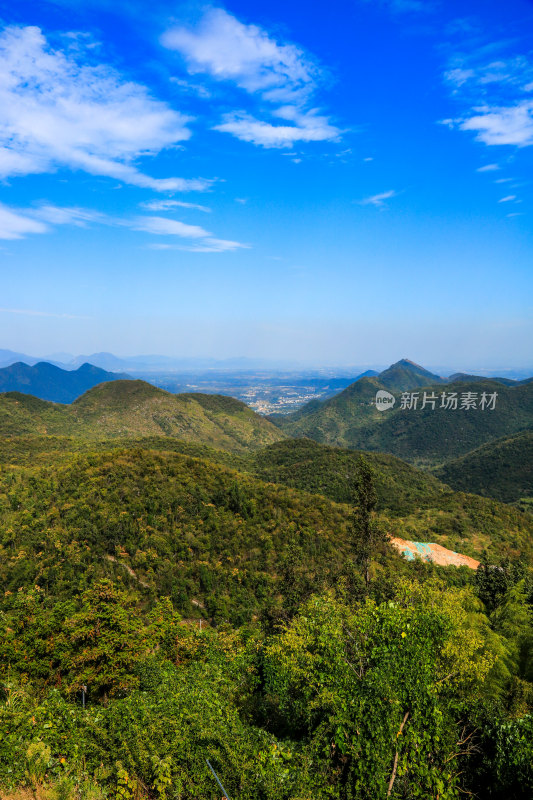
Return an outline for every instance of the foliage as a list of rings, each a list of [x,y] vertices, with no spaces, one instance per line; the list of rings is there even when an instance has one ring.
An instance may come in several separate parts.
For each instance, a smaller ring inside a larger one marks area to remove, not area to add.
[[[0,432],[1,436],[44,435],[71,437],[77,440],[128,439],[163,435],[237,452],[252,450],[282,439],[284,435],[273,425],[239,401],[228,398],[214,399],[194,394],[174,395],[140,380],[115,380],[95,386],[68,406],[38,400],[31,396],[14,392],[0,395]]]
[[[355,477],[355,500],[356,504],[350,518],[349,534],[354,552],[356,563],[363,568],[367,589],[370,582],[370,566],[371,560],[378,546],[386,542],[388,538],[377,521],[375,511],[377,504],[377,496],[374,484],[373,473],[367,461],[361,455]]]
[[[370,600],[355,611],[338,603],[332,596],[316,597],[309,601],[285,632],[268,647],[266,659],[267,687],[279,705],[286,726],[307,743],[324,786],[336,785],[335,797],[385,798],[390,785],[399,796],[452,798],[459,796],[461,759],[468,756],[470,738],[459,722],[466,707],[478,697],[492,660],[476,627],[470,625],[461,592],[443,592],[439,588],[422,590],[406,585],[401,588],[396,601],[377,605]]]
[[[529,430],[490,442],[457,459],[448,462],[434,472],[436,476],[456,490],[473,492],[505,502],[516,502],[523,498],[531,497],[533,493],[533,430]]]
[[[221,452],[204,445],[158,436],[116,448],[109,442],[30,435],[1,443],[0,454],[0,686],[0,795],[15,787],[33,786],[39,800],[215,800],[221,793],[205,763],[209,758],[231,796],[243,800],[378,800],[385,797],[452,799],[474,791],[482,798],[520,798],[520,787],[531,788],[531,711],[533,707],[531,612],[531,520],[526,514],[484,498],[458,494],[390,456],[369,455],[359,472],[359,502],[353,518],[344,494],[353,482],[358,455],[304,442],[279,442],[256,454]],[[375,541],[374,528],[420,540],[437,539],[476,552],[490,546],[477,574],[404,560]],[[230,403],[213,397],[201,407],[213,415],[240,413]],[[372,566],[368,592],[355,562],[366,565],[370,544]],[[117,414],[124,399],[115,395],[109,407]],[[85,709],[81,701],[80,687],[87,686]]]

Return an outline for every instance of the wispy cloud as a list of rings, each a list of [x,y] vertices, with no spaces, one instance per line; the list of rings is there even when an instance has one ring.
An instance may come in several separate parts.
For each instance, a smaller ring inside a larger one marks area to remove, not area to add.
[[[44,204],[40,206],[22,209],[12,208],[0,204],[0,239],[21,239],[30,234],[52,232],[53,226],[62,225],[73,225],[79,227],[84,227],[89,223],[94,222],[104,224],[112,224],[112,220],[104,214],[94,210],[75,207],[60,207]]]
[[[231,251],[250,247],[250,245],[234,241],[215,238],[213,234],[199,226],[185,224],[180,221],[158,216],[137,217],[130,225],[136,230],[157,235],[172,236],[194,240],[186,245],[151,244],[152,249],[179,249],[194,252],[218,252]]]
[[[312,112],[297,115],[297,125],[275,125],[271,123],[258,120],[245,112],[235,112],[225,115],[223,122],[214,128],[219,131],[230,133],[243,141],[250,142],[268,148],[279,148],[292,147],[295,142],[323,141],[338,138],[339,130],[330,125],[327,117],[317,115]]]
[[[460,129],[466,131],[474,131],[478,140],[488,145],[510,145],[525,146],[533,144],[533,101],[524,101],[513,106],[507,107],[498,107],[484,106],[474,109],[477,113],[459,122]]]
[[[481,44],[478,36],[473,40],[467,37],[459,52],[455,52],[451,58],[449,67],[444,74],[445,83],[449,86],[454,97],[464,110],[458,118],[445,121],[452,127],[475,133],[476,139],[489,146],[502,145],[527,146],[533,144],[533,100],[528,91],[533,75],[533,64],[527,56],[508,54],[510,42],[486,42]]]
[[[173,84],[177,86],[180,90],[189,94],[197,95],[199,97],[206,99],[211,98],[211,92],[204,86],[202,84],[194,83],[184,79],[173,76],[169,79]]]
[[[317,89],[322,77],[322,70],[311,56],[295,44],[279,42],[257,25],[246,25],[223,9],[212,8],[207,10],[195,27],[176,26],[166,31],[161,38],[163,46],[181,53],[190,74],[204,73],[217,81],[229,81],[251,95],[256,95],[264,102],[260,113],[265,114],[265,103],[275,105],[270,114],[292,124],[281,125],[259,119],[247,111],[236,111],[225,114],[221,122],[213,129],[231,134],[244,141],[269,148],[291,147],[294,142],[324,141],[338,139],[340,132],[327,116],[310,107],[311,98]]]
[[[234,241],[217,238],[209,231],[200,226],[187,224],[181,221],[157,215],[146,215],[129,218],[113,217],[94,210],[75,207],[58,207],[51,205],[42,205],[34,208],[16,209],[0,204],[0,239],[10,240],[23,238],[31,234],[52,232],[57,225],[72,225],[78,227],[84,227],[90,223],[126,228],[158,236],[177,237],[191,241],[178,247],[194,252],[218,252],[231,251],[250,247],[250,245]],[[161,208],[151,210],[166,210],[183,205],[180,201],[161,201]],[[152,244],[153,249],[176,249],[176,245],[166,244]],[[205,212],[211,210],[204,207],[198,207]],[[145,206],[157,206],[157,202]]]
[[[159,200],[141,203],[141,207],[153,211],[166,211],[175,208],[183,208],[201,211],[207,213],[211,213],[211,208],[198,204],[169,199],[167,200]]]
[[[87,51],[81,44],[74,50],[52,50],[39,28],[10,26],[0,34],[0,178],[47,172],[63,167],[114,178],[127,183],[160,191],[205,190],[210,184],[204,179],[154,178],[145,174],[133,163],[141,156],[152,156],[190,137],[189,117],[170,108],[167,104],[152,98],[144,86],[127,81],[113,68],[103,63],[90,65]]]
[[[188,244],[179,245],[164,243],[152,243],[148,245],[149,249],[165,251],[170,250],[174,250],[201,253],[212,253],[231,252],[240,249],[249,248],[249,245],[244,244],[228,240],[224,240],[213,238],[207,238],[196,244]]]
[[[32,218],[23,213],[10,209],[3,205],[0,205],[0,239],[9,240],[23,239],[28,234],[44,233],[49,230],[48,226],[41,221]]]
[[[280,44],[270,37],[267,32],[257,25],[245,25],[222,8],[211,8],[203,16],[195,28],[176,26],[166,31],[161,38],[163,46],[181,52],[190,74],[207,73],[219,80],[230,80],[249,92],[274,93],[275,101],[299,98],[312,92],[319,71],[311,58],[303,50],[292,44]]]
[[[503,197],[497,202],[501,203],[505,203],[509,202],[514,201],[517,199],[517,195],[508,195]]]
[[[500,168],[498,164],[493,163],[491,164],[487,164],[478,168],[477,167],[477,172],[487,172],[498,171]]]
[[[360,201],[360,204],[365,205],[371,205],[377,207],[381,207],[385,205],[386,201],[398,195],[395,190],[389,190],[366,198]]]
[[[59,207],[51,205],[42,205],[34,209],[28,209],[27,212],[37,218],[53,225],[72,225],[80,227],[84,227],[90,222],[104,223],[108,221],[108,217],[104,214],[95,210],[77,207]]]
[[[425,14],[434,12],[439,3],[434,0],[362,0],[367,3],[371,2],[377,3],[394,13],[420,13]]]
[[[64,313],[56,313],[37,310],[5,308],[0,308],[0,313],[5,313],[30,316],[59,318],[70,319],[92,319],[88,316],[82,316]]]
[[[144,217],[140,217],[131,224],[137,230],[158,235],[165,235],[178,236],[186,238],[202,238],[212,235],[199,226],[189,225],[179,221],[157,216],[148,216]]]

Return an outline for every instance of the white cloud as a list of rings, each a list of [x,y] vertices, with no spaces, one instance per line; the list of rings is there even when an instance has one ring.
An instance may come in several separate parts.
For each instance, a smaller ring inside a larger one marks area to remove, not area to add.
[[[249,245],[233,241],[214,238],[212,234],[199,226],[190,225],[174,220],[157,216],[138,217],[131,223],[132,227],[137,230],[157,235],[176,236],[187,239],[193,239],[192,243],[180,246],[172,245],[149,245],[154,249],[183,249],[193,252],[221,252],[249,247]]]
[[[477,172],[490,172],[499,170],[500,168],[498,164],[493,163],[491,164],[487,164],[481,167],[477,168]]]
[[[394,197],[397,196],[397,192],[394,190],[389,190],[382,193],[377,194],[366,198],[359,202],[363,205],[372,205],[376,207],[382,207],[385,203],[385,201]]]
[[[525,146],[533,144],[533,104],[530,100],[508,107],[483,107],[474,109],[477,113],[461,122],[459,127],[463,130],[478,132],[476,138],[488,145],[510,145]]]
[[[12,240],[24,238],[26,234],[40,233],[44,233],[49,230],[48,226],[42,222],[31,218],[22,213],[10,209],[5,206],[0,204],[0,239]]]
[[[133,223],[133,227],[137,230],[159,235],[173,235],[188,238],[203,238],[212,235],[199,226],[185,224],[179,221],[157,216],[147,216],[145,217],[140,217]]]
[[[142,207],[148,210],[155,211],[164,211],[179,207],[209,213],[211,212],[211,208],[198,204],[168,199],[170,200],[158,200],[149,202],[141,203]]]
[[[71,225],[82,227],[91,222],[107,224],[121,223],[108,217],[104,214],[94,210],[77,207],[59,207],[45,204],[32,208],[16,209],[0,204],[0,239],[23,239],[27,234],[51,232],[56,225]]]
[[[489,146],[502,145],[527,146],[533,144],[533,102],[530,95],[525,94],[533,76],[533,64],[529,56],[509,54],[509,48],[515,44],[511,41],[484,41],[478,35],[473,39],[468,34],[461,51],[455,53],[450,60],[450,67],[444,74],[445,81],[453,87],[453,94],[464,109],[459,118],[445,121],[450,127],[475,133],[477,140]]]
[[[208,238],[199,243],[186,248],[191,252],[201,252],[205,253],[234,251],[238,249],[248,249],[250,245],[228,240],[213,238]]]
[[[135,185],[162,191],[201,190],[207,188],[209,182],[199,179],[168,178],[156,179],[144,174],[133,162],[141,156],[152,156],[189,138],[188,117],[173,110],[166,104],[151,97],[144,86],[125,80],[115,69],[102,63],[95,66],[82,63],[83,48],[69,53],[51,49],[39,28],[11,26],[3,30],[0,39],[0,178],[49,171],[62,167],[82,170],[95,175],[107,176]]]
[[[44,205],[32,210],[28,209],[26,212],[43,221],[56,225],[67,224],[83,227],[90,222],[106,222],[108,218],[103,214],[93,210],[76,207],[60,207],[49,205]]]
[[[0,308],[0,313],[7,313],[19,315],[60,318],[71,319],[91,319],[91,317],[74,315],[65,313],[56,313],[37,310],[4,308]]]
[[[509,195],[501,198],[498,202],[500,203],[504,203],[514,201],[516,200],[516,195]]]
[[[370,3],[378,3],[394,13],[432,13],[438,3],[431,0],[363,0],[363,2]]]
[[[193,83],[183,79],[172,76],[169,80],[183,91],[184,91],[190,94],[194,94],[202,98],[206,99],[211,96],[211,92],[207,88],[200,84]]]
[[[244,141],[250,142],[268,148],[277,148],[292,147],[295,142],[325,141],[337,138],[339,134],[338,129],[330,125],[326,117],[318,116],[311,112],[304,114],[299,114],[297,118],[298,125],[276,125],[258,120],[245,112],[226,114],[223,123],[215,126],[216,130],[229,133]]]
[[[163,46],[177,51],[183,56],[190,74],[204,73],[219,81],[230,81],[250,94],[258,94],[263,101],[278,106],[269,113],[292,124],[282,125],[257,119],[252,113],[237,111],[224,115],[221,123],[214,126],[215,130],[232,134],[239,139],[268,148],[290,147],[293,142],[336,140],[341,132],[326,117],[308,106],[322,76],[321,70],[309,55],[296,45],[280,43],[259,26],[244,24],[223,9],[211,8],[203,15],[195,29],[179,26],[169,29],[161,38]]]
[[[287,91],[292,99],[312,90],[318,69],[305,52],[293,44],[279,44],[257,25],[245,25],[223,9],[211,8],[204,14],[195,30],[181,26],[168,29],[160,39],[165,47],[180,52],[184,58],[190,74],[207,73],[219,80],[230,80],[249,92],[272,90],[282,94]],[[274,103],[279,101],[279,95],[275,95]]]
[[[200,243],[187,245],[175,245],[171,244],[155,243],[148,245],[149,249],[165,251],[173,250],[202,253],[232,252],[238,249],[249,249],[249,245],[228,240],[224,240],[213,238],[205,238]]]
[[[249,248],[249,245],[234,241],[216,238],[211,232],[199,226],[187,224],[177,220],[155,215],[126,218],[112,217],[94,210],[75,207],[59,207],[51,205],[42,205],[34,208],[18,209],[8,208],[0,203],[0,239],[21,239],[30,234],[51,232],[56,225],[71,225],[82,227],[91,222],[116,227],[123,227],[159,236],[177,237],[191,241],[178,247],[168,243],[148,245],[153,249],[184,249],[193,252],[218,252],[231,251],[243,248]],[[181,205],[180,201],[167,201],[171,208],[176,204]]]
[[[445,80],[449,83],[457,87],[461,87],[468,81],[475,77],[475,73],[473,69],[455,68],[444,73]]]

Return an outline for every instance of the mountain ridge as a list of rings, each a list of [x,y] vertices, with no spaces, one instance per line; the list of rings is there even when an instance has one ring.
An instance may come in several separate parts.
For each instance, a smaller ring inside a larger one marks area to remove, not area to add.
[[[129,378],[126,374],[108,372],[86,362],[77,369],[71,371],[63,369],[49,362],[43,361],[30,366],[23,362],[17,362],[6,367],[0,368],[0,393],[14,391],[32,395],[43,400],[60,403],[70,403],[86,391],[101,383]]]

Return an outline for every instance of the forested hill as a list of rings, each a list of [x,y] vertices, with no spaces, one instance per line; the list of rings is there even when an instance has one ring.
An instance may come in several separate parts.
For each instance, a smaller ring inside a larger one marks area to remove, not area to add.
[[[0,396],[0,434],[7,436],[30,434],[57,436],[72,436],[80,440],[114,438],[139,438],[152,435],[163,435],[235,451],[257,448],[285,438],[284,434],[267,420],[258,415],[242,402],[223,396],[193,394],[174,395],[142,381],[121,380],[100,384],[87,392],[70,405],[49,403],[21,393],[7,393]]]
[[[417,796],[458,800],[466,791],[501,800],[522,800],[522,787],[533,787],[531,772],[532,645],[529,626],[533,529],[532,516],[486,498],[458,493],[391,456],[371,454],[379,507],[373,516],[368,583],[361,568],[366,551],[360,525],[363,496],[352,502],[359,455],[301,440],[280,441],[258,450],[217,451],[200,441],[182,442],[173,435],[100,441],[95,437],[104,425],[119,435],[120,408],[125,410],[124,425],[129,432],[149,416],[147,406],[159,392],[141,383],[100,386],[71,407],[58,407],[24,395],[3,397],[10,409],[38,417],[43,425],[69,411],[70,431],[89,431],[81,436],[15,435],[0,438],[0,795],[8,800],[27,800],[29,790],[39,800],[171,800],[216,800],[222,795],[205,762],[212,762],[232,798],[272,800],[371,800]],[[481,572],[406,561],[383,541],[386,533],[414,541],[432,541],[482,560]],[[253,414],[233,400],[189,397],[210,421]],[[395,762],[401,765],[393,791],[388,793]]]
[[[417,389],[418,397],[417,408],[401,408],[401,393],[395,392],[396,403],[392,409],[381,412],[373,405],[378,389],[386,389],[377,378],[362,378],[336,396],[322,403],[309,404],[292,415],[272,417],[273,421],[290,436],[306,436],[321,443],[343,447],[390,453],[413,463],[436,465],[465,454],[471,450],[500,437],[512,435],[533,425],[533,382],[507,386],[495,381],[483,380],[443,385],[432,385]],[[460,404],[456,410],[441,407],[441,393],[456,393]],[[497,393],[495,408],[481,410],[479,400],[483,392],[487,394]],[[476,408],[460,409],[461,397],[470,392],[477,400]],[[424,392],[437,398],[434,409],[431,405],[421,408]]]
[[[530,429],[512,436],[500,438],[472,451],[461,458],[453,460],[435,470],[434,475],[457,490],[474,492],[483,495],[492,497],[505,502],[515,502],[522,500],[530,506],[533,502],[533,430]]]
[[[40,362],[32,366],[19,362],[0,369],[0,392],[10,392],[15,391],[31,395],[41,399],[61,403],[70,403],[89,389],[103,382],[114,381],[119,379],[128,378],[128,375],[109,372],[84,362],[77,370],[66,370],[47,362]]]
[[[7,591],[14,592],[22,585],[38,585],[49,593],[67,596],[98,577],[118,577],[140,590],[145,586],[157,594],[169,594],[181,613],[191,614],[193,597],[205,606],[208,616],[241,621],[262,610],[266,600],[286,591],[279,582],[291,544],[302,549],[301,578],[308,587],[335,583],[342,573],[350,546],[347,534],[350,507],[302,489],[309,488],[301,467],[302,453],[294,461],[283,446],[273,460],[271,451],[250,463],[268,473],[267,464],[286,460],[285,474],[278,473],[277,483],[267,483],[250,473],[241,473],[207,459],[178,453],[140,449],[133,442],[128,449],[111,449],[74,456],[58,464],[0,472],[0,580]],[[433,541],[479,559],[484,548],[495,558],[520,554],[532,561],[533,519],[511,507],[480,497],[454,492],[409,468],[403,472],[385,460],[379,472],[381,522],[389,534],[416,541]],[[325,467],[329,455],[325,452],[315,465]],[[345,463],[353,477],[354,465]]]

